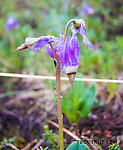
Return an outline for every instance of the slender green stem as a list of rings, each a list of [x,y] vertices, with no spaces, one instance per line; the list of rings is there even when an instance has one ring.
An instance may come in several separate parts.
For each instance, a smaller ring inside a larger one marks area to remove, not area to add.
[[[62,112],[61,97],[60,82],[60,56],[56,57],[56,55],[52,45],[50,41],[49,43],[50,45],[54,55],[54,61],[55,59],[57,63],[56,66],[56,88],[57,102],[58,115],[59,127],[59,131],[60,145],[60,150],[64,150],[63,139],[63,125],[62,116]]]
[[[72,19],[70,20],[69,20],[66,26],[64,36],[63,43],[64,43],[66,38],[69,26],[72,22],[77,21],[77,19]]]
[[[60,89],[60,59],[57,59],[56,74],[56,87],[57,101],[58,116],[59,126],[59,130],[60,144],[60,150],[64,150],[63,139],[63,128],[62,113],[62,108],[61,101],[61,97],[60,92],[61,94]]]

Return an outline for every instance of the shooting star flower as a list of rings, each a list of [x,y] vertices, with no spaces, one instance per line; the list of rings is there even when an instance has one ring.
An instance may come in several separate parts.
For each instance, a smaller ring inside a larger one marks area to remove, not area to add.
[[[80,59],[80,50],[79,43],[77,35],[77,32],[79,32],[82,37],[83,41],[86,45],[88,47],[93,50],[94,50],[93,46],[89,39],[86,36],[86,34],[85,23],[83,19],[75,19],[73,22],[73,26],[71,28],[72,33],[72,37],[69,36],[65,38],[65,43],[64,40],[64,35],[61,35],[60,33],[60,43],[55,46],[54,49],[56,55],[59,54],[60,54],[60,58],[62,71],[63,71],[68,75],[70,83],[73,88],[74,78],[75,80],[75,75],[77,71],[79,65]],[[54,59],[54,56],[51,48],[50,45],[47,45],[45,46],[46,50],[52,59]]]
[[[80,51],[78,39],[76,35],[74,34],[73,33],[72,37],[68,36],[63,44],[63,41],[64,35],[61,35],[60,33],[60,43],[58,44],[54,47],[54,50],[57,56],[58,52],[60,55],[60,59],[62,71],[64,71],[68,76],[70,80],[70,82],[73,88],[73,84],[75,76],[76,73],[79,65],[80,59]],[[46,50],[52,59],[54,59],[53,53],[51,47],[48,45],[45,46]]]
[[[85,23],[83,19],[72,19],[74,20],[70,20],[67,25],[66,28],[65,36],[61,34],[60,35],[60,41],[53,49],[52,43],[57,42],[58,42],[58,38],[55,38],[57,37],[51,35],[38,37],[39,38],[32,38],[28,37],[25,39],[25,43],[23,44],[15,50],[21,50],[27,48],[30,50],[32,50],[38,52],[41,48],[45,46],[47,52],[51,58],[55,60],[55,62],[56,64],[59,59],[59,55],[60,56],[60,60],[62,71],[64,71],[68,76],[72,87],[73,89],[74,78],[75,80],[75,75],[77,71],[79,65],[80,59],[80,50],[79,43],[77,35],[77,32],[79,32],[83,40],[83,41],[86,45],[88,47],[93,50],[94,50],[93,46],[89,39],[86,36],[86,34]],[[66,36],[67,30],[69,25],[72,21],[73,24],[71,28],[72,33],[72,37],[68,36],[67,38]]]

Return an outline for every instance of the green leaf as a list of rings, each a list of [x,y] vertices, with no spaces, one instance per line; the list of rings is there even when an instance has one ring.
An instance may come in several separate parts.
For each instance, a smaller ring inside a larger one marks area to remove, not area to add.
[[[75,141],[77,142],[74,142],[71,144],[69,146],[66,150],[89,150],[88,146],[82,142]]]
[[[77,111],[79,111],[79,106],[80,106],[78,102],[80,98],[81,99],[84,95],[84,94],[86,91],[86,87],[84,82],[74,82],[74,89],[70,88],[69,90],[69,94],[67,98],[64,94],[62,101],[63,111],[71,123],[75,122],[78,123],[80,119],[80,115],[77,114]],[[78,73],[77,78],[82,78],[82,76],[83,75],[79,74]]]
[[[92,84],[87,91],[84,96],[82,102],[81,107],[82,105],[80,113],[81,117],[86,117],[90,111],[94,103],[95,99],[96,92],[96,88],[95,84]]]

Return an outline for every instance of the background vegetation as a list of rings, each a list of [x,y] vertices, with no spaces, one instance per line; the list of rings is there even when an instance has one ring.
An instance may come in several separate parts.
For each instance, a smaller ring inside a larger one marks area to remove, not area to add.
[[[90,1],[82,0],[61,0],[57,1],[53,0],[11,0],[0,1],[0,72],[20,73],[44,75],[55,75],[55,69],[54,64],[46,52],[45,47],[38,53],[28,50],[13,52],[13,50],[23,43],[25,38],[29,36],[32,37],[37,37],[43,35],[54,35],[59,37],[59,33],[64,33],[66,22],[72,18],[84,18],[86,25],[87,35],[91,42],[93,43],[95,51],[93,52],[86,47],[82,41],[81,37],[78,34],[81,52],[80,65],[77,73],[86,77],[108,79],[123,79],[123,27],[122,22],[123,16],[121,12],[123,9],[122,0],[88,0]],[[57,118],[55,104],[52,100],[54,99],[54,95],[52,94],[55,83],[47,81],[36,81],[21,79],[11,79],[0,77],[0,131],[1,129],[0,140],[3,145],[8,142],[9,143],[13,142],[19,148],[23,147],[32,140],[42,138],[46,141],[41,143],[45,146],[58,148],[57,142],[50,138],[58,135],[52,135],[52,132],[47,129],[47,134],[43,135],[45,129],[43,129],[47,119],[50,119],[56,121]],[[91,114],[92,119],[96,114],[97,120],[95,121],[98,125],[101,118],[98,113],[98,111],[108,118],[107,120],[110,121],[111,116],[117,114],[115,113],[120,111],[118,118],[115,118],[114,126],[110,126],[109,122],[109,127],[101,126],[97,129],[101,132],[105,131],[112,132],[111,137],[101,134],[100,135],[101,138],[113,138],[122,135],[122,128],[120,127],[116,130],[114,128],[122,123],[123,119],[121,115],[123,102],[123,98],[122,85],[113,83],[107,84],[94,84],[92,85],[83,83],[75,84],[74,90],[69,89],[68,82],[62,82],[63,102],[64,103],[63,108],[65,119],[64,123],[66,128],[70,128],[74,122],[78,124],[77,127],[81,136],[83,132],[90,130],[94,132],[87,136],[96,135],[93,137],[98,138],[94,131],[95,127],[96,127],[94,122],[87,127],[85,121],[89,120],[87,116],[93,106]],[[19,28],[8,32],[4,27],[6,20],[9,16],[12,16],[18,20],[19,24]],[[81,11],[83,4],[90,4],[94,9],[94,13],[89,15],[82,15]],[[85,95],[92,90],[92,99],[91,99]],[[71,142],[70,138],[66,137],[66,145]],[[83,111],[82,107],[86,107],[85,106],[89,107]],[[71,101],[75,101],[76,103],[70,105]],[[3,140],[13,138],[7,142]],[[71,114],[76,115],[71,119]],[[68,35],[72,35],[70,29]],[[80,118],[76,117],[78,112]],[[67,105],[72,107],[67,109]],[[57,131],[51,126],[50,128]],[[81,118],[86,117],[85,120]],[[86,92],[80,92],[84,90]]]

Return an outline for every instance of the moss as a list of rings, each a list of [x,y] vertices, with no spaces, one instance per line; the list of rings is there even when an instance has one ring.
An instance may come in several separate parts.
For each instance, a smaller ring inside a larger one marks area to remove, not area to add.
[[[16,146],[20,148],[24,147],[27,143],[27,142],[24,138],[23,136],[18,136],[20,137],[17,137],[14,143],[15,145]]]

